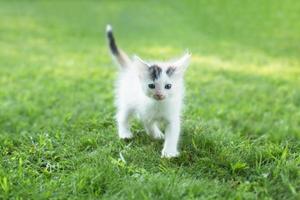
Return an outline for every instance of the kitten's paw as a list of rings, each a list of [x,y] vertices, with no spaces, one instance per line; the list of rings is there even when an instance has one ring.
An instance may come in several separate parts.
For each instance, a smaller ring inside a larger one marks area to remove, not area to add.
[[[154,132],[153,134],[153,138],[159,140],[165,139],[164,138],[164,134],[160,131],[158,132]]]
[[[164,158],[171,158],[178,157],[179,156],[179,152],[177,150],[173,150],[173,151],[163,149],[162,152],[161,157]]]
[[[133,138],[133,134],[130,132],[121,132],[123,133],[119,133],[119,137],[120,139],[124,139],[124,140]]]

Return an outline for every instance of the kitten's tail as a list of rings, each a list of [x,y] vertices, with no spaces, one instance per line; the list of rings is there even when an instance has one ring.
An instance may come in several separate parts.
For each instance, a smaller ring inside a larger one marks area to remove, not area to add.
[[[119,65],[123,68],[125,68],[129,66],[131,61],[130,60],[128,56],[122,50],[117,47],[115,39],[113,33],[111,25],[107,25],[106,28],[106,34],[108,39],[108,43],[111,53],[117,61]]]

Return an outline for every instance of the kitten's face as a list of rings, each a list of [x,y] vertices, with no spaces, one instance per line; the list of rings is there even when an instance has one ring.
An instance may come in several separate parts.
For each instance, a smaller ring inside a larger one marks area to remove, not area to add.
[[[181,89],[182,85],[182,79],[185,69],[188,65],[189,60],[191,55],[188,54],[176,62],[165,63],[159,64],[148,64],[140,59],[139,58],[139,63],[138,67],[140,67],[139,74],[140,72],[140,82],[143,90],[146,96],[153,99],[158,101],[162,101],[171,97],[175,94]]]
[[[168,98],[168,97],[173,95],[176,90],[178,86],[175,77],[172,77],[174,70],[175,69],[170,66],[169,68],[158,66],[160,65],[152,65],[148,68],[148,72],[145,73],[145,76],[142,77],[141,82],[143,90],[147,96],[154,99],[159,101]]]

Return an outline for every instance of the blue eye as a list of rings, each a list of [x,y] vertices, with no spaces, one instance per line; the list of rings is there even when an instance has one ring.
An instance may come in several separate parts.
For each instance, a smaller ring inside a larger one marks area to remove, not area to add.
[[[165,89],[171,89],[172,85],[170,84],[166,84],[165,87]]]
[[[154,89],[155,88],[155,84],[148,84],[148,86],[150,89]]]

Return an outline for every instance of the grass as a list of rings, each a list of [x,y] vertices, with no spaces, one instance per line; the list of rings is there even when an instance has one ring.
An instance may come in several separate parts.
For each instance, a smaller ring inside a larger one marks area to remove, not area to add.
[[[131,1],[0,1],[0,195],[0,199],[231,199],[299,199],[300,195],[300,67],[300,23],[300,1],[237,1]],[[137,54],[145,58],[165,59],[179,55],[188,47],[193,54],[192,63],[186,75],[186,104],[184,112],[181,145],[181,157],[169,160],[160,158],[161,143],[145,135],[141,125],[134,121],[133,128],[136,138],[130,142],[118,141],[114,118],[113,87],[117,72],[107,51],[104,30],[106,23],[112,23],[120,45],[129,52]]]

